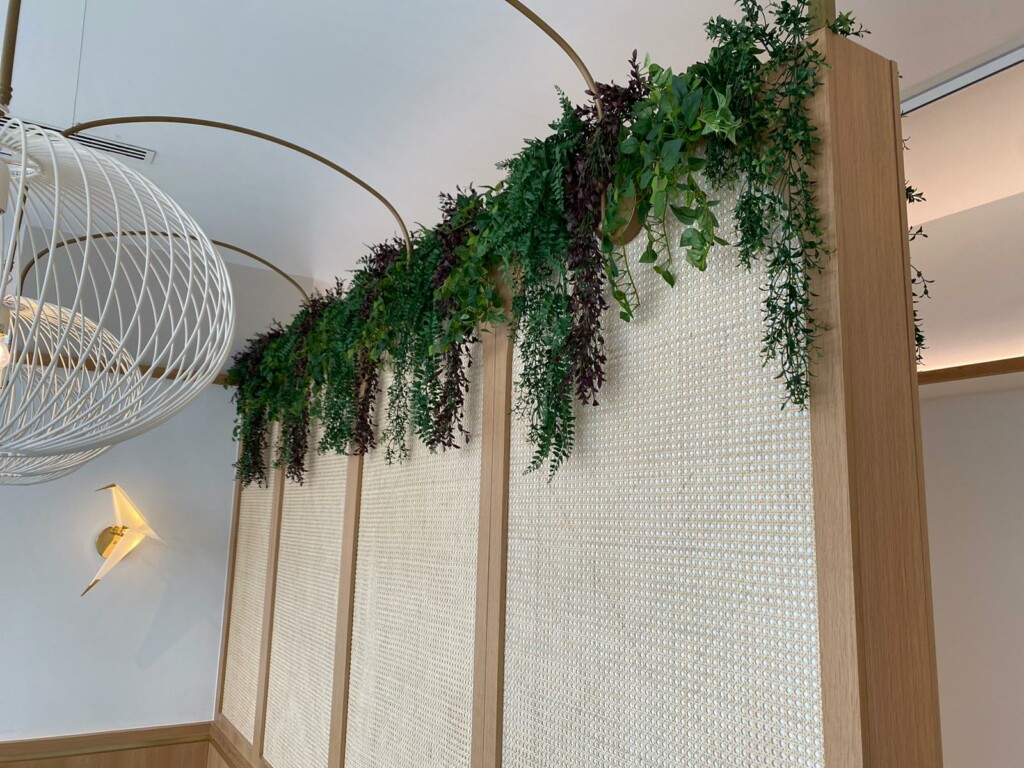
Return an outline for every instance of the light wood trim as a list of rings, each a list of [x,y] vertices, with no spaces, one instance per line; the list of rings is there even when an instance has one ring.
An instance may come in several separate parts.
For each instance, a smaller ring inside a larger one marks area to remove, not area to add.
[[[836,0],[810,0],[809,5],[809,11],[813,22],[812,27],[815,31],[821,29],[835,22],[837,15],[837,5]]]
[[[223,615],[215,710],[216,714],[222,712],[231,613],[233,598],[235,567],[237,558],[238,532],[241,498],[243,489],[241,481],[236,478],[234,486],[232,516]],[[241,455],[241,443],[239,443],[236,452],[236,462]]]
[[[107,372],[124,373],[134,368],[141,375],[159,379],[175,380],[181,376],[180,371],[162,366],[151,366],[147,364],[139,364],[130,368],[123,366],[112,366],[107,363],[99,367],[94,359],[86,359],[81,365],[86,371],[93,372],[98,370]],[[79,366],[80,359],[61,356],[55,359],[47,352],[34,352],[28,351],[18,358],[17,362],[28,365],[46,367],[52,364],[59,368],[70,370]],[[226,373],[216,375],[209,383],[211,385],[232,386]]]
[[[913,449],[916,455],[917,498],[919,506],[916,522],[918,537],[917,551],[920,555],[923,592],[920,596],[923,606],[923,615],[919,620],[921,627],[922,674],[925,678],[926,699],[923,717],[934,727],[925,737],[934,739],[930,752],[936,756],[936,766],[942,766],[942,745],[933,595],[932,589],[925,478],[924,453],[920,407],[919,379],[917,367],[914,295],[911,282],[912,268],[909,235],[908,211],[903,194],[906,185],[899,67],[895,61],[890,61],[890,80],[893,105],[892,109],[895,157],[897,166],[897,177],[901,203],[899,207],[901,232],[902,268],[904,276],[904,303],[909,351],[905,356],[908,360],[908,373],[914,440]]]
[[[258,763],[253,754],[253,748],[249,742],[223,714],[217,714],[210,728],[210,734],[211,746],[217,750],[224,761],[232,768],[258,768]]]
[[[207,755],[206,768],[235,768],[221,752],[213,741],[211,741],[207,751]]]
[[[210,738],[211,724],[207,722],[124,730],[29,740],[0,742],[0,764],[4,764],[30,760],[39,760],[183,744],[206,741]]]
[[[287,481],[284,468],[274,470],[274,496],[272,510],[266,574],[264,606],[256,706],[255,730],[252,745],[254,760],[258,763],[262,757],[265,737],[267,706],[276,598],[277,579],[283,511],[283,500],[285,485]]]
[[[195,768],[208,765],[210,745],[205,741],[180,744],[137,748],[133,749],[21,761],[5,764],[10,768]]]
[[[898,100],[891,62],[846,39],[819,32],[819,44],[831,63],[812,107],[822,140],[816,172],[823,223],[833,252],[823,272],[814,278],[818,317],[825,327],[811,392],[811,429],[815,504],[819,627],[826,768],[879,768],[942,765],[923,479],[902,177]]]
[[[918,381],[920,385],[940,383],[1007,374],[1024,372],[1024,356],[930,370],[918,370]]]
[[[347,465],[341,566],[339,577],[339,591],[335,640],[334,675],[328,764],[330,768],[340,768],[344,765],[347,734],[351,664],[352,630],[354,612],[359,526],[364,463],[363,456],[349,456]]]
[[[510,325],[504,324],[492,328],[482,334],[484,374],[483,398],[482,456],[478,551],[471,767],[476,768],[501,768],[504,691],[504,668],[509,489],[513,346]],[[507,309],[512,302],[507,287],[499,280],[503,301]]]

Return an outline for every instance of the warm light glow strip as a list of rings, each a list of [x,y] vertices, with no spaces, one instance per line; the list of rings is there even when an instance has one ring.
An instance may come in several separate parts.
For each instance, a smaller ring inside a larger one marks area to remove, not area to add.
[[[1019,64],[1024,61],[1024,45],[947,80],[917,95],[904,99],[901,103],[901,111],[905,115],[950,95]]]

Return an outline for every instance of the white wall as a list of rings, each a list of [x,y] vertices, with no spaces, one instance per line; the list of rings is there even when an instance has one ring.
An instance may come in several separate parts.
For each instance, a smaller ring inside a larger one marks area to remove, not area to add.
[[[214,709],[233,489],[231,464],[234,459],[230,392],[212,386],[190,408],[162,426],[114,449],[74,474],[49,484],[25,488],[0,487],[0,741],[210,720]],[[123,486],[166,543],[146,541],[86,596],[79,596],[102,562],[93,545],[97,532],[114,522],[109,494],[93,491],[114,481]]]
[[[922,415],[929,528],[945,768],[1012,768],[1021,765],[1024,753],[1024,511],[1024,389],[922,400]]]

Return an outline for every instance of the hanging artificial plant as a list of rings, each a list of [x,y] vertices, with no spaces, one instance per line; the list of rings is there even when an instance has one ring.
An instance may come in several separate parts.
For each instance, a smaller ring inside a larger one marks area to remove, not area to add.
[[[657,271],[670,286],[683,276],[670,254],[680,252],[688,264],[703,271],[711,246],[736,238],[742,264],[766,261],[764,356],[785,382],[788,402],[800,407],[807,405],[809,365],[818,329],[810,310],[809,273],[819,269],[826,254],[813,187],[805,169],[812,165],[818,138],[807,108],[827,63],[811,38],[813,24],[807,0],[739,1],[740,19],[714,18],[706,27],[714,46],[707,60],[679,73],[633,56],[627,85],[597,85],[603,118],[593,105],[575,107],[562,95],[560,115],[547,138],[529,140],[516,156],[498,165],[507,174],[499,185],[479,192],[471,187],[441,197],[441,223],[413,234],[411,258],[398,240],[372,247],[347,287],[312,297],[290,324],[254,337],[235,359],[228,380],[238,386],[236,436],[243,444],[237,471],[242,483],[265,482],[268,424],[279,422],[282,438],[272,462],[298,481],[302,479],[311,418],[323,423],[320,450],[362,454],[376,446],[378,431],[389,461],[404,459],[412,436],[432,450],[456,448],[469,437],[464,420],[474,344],[482,327],[510,322],[519,363],[515,412],[528,423],[528,438],[535,449],[532,470],[546,464],[553,474],[573,450],[576,407],[595,406],[606,376],[603,325],[610,296],[627,322],[639,303],[620,235],[634,221],[649,244],[639,261]],[[708,190],[738,183],[737,232],[721,231]],[[389,370],[385,426],[379,433],[377,410],[385,364]],[[830,26],[841,36],[861,33],[847,14]],[[684,225],[679,243],[669,243],[666,220],[671,215]],[[502,283],[512,296],[508,308],[502,302]]]

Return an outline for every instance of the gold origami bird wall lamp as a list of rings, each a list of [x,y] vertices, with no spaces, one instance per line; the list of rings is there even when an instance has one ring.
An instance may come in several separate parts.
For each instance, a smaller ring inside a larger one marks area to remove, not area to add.
[[[163,542],[122,488],[116,484],[112,484],[97,491],[111,491],[114,506],[115,524],[104,529],[97,538],[96,543],[97,552],[106,560],[82,595],[83,596],[95,587],[114,567],[140,544],[147,537]]]

